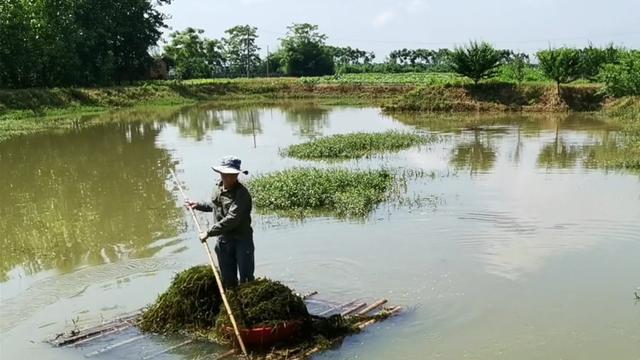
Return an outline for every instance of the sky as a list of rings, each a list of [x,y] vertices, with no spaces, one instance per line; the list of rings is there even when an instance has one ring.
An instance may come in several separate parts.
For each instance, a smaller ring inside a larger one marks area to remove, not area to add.
[[[486,40],[499,48],[507,48],[529,53],[551,46],[586,46],[590,42],[596,45],[605,45],[611,42],[630,48],[640,48],[640,0],[409,0],[189,0],[173,0],[172,4],[164,6],[160,9],[171,17],[168,21],[170,28],[164,34],[190,27],[203,29],[207,38],[221,38],[227,28],[240,24],[249,24],[258,27],[257,43],[263,53],[277,49],[290,24],[307,22],[318,25],[320,31],[328,36],[328,45],[349,46],[375,52],[377,61],[383,61],[391,50],[403,48],[427,48],[434,49],[466,44],[469,40]]]

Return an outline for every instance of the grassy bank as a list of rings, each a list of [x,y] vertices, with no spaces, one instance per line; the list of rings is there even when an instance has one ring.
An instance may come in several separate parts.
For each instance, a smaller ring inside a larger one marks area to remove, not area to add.
[[[509,112],[514,111],[537,112],[593,111],[601,110],[605,104],[606,97],[601,94],[601,86],[592,84],[575,85],[562,87],[559,96],[555,87],[549,84],[539,83],[534,83],[519,85],[504,83],[488,83],[475,86],[471,84],[453,85],[440,85],[414,88],[384,104],[383,109],[389,112],[468,112],[472,111],[489,112]]]
[[[557,95],[554,84],[541,82],[531,82],[518,85],[502,82],[489,82],[474,86],[463,78],[450,74],[410,74],[351,74],[334,76],[303,78],[209,79],[178,82],[174,81],[157,81],[141,83],[135,85],[99,88],[65,88],[41,89],[0,90],[0,141],[14,136],[48,130],[72,127],[87,114],[93,115],[128,107],[176,107],[204,101],[214,101],[221,104],[266,105],[285,100],[309,99],[325,105],[361,105],[380,106],[388,112],[410,112],[414,111],[451,112],[469,111],[494,112],[517,111],[542,112],[575,111],[592,111],[606,108],[608,103],[606,98],[600,94],[601,86],[596,84],[563,85],[561,96]]]
[[[640,97],[626,97],[611,102],[607,107],[607,112],[609,116],[613,121],[621,126],[621,131],[624,135],[624,151],[616,153],[616,155],[612,157],[594,156],[594,160],[602,166],[617,168],[629,168],[640,169]]]
[[[505,105],[507,110],[526,105],[539,104],[542,108],[556,105],[557,100],[552,97],[554,86],[549,83],[528,83],[517,85],[501,82],[485,83],[474,87],[465,79],[449,74],[349,74],[338,76],[302,78],[209,79],[204,80],[172,81],[155,81],[126,86],[95,88],[68,88],[0,90],[0,119],[54,115],[64,111],[75,113],[86,111],[92,112],[109,109],[145,104],[183,104],[206,100],[225,100],[266,101],[276,99],[314,98],[341,99],[347,103],[351,102],[384,105],[393,110],[457,110],[456,107],[432,106],[445,97],[450,103],[461,102],[467,103],[472,102]],[[564,101],[571,110],[576,102],[590,103],[578,109],[595,109],[602,105],[603,98],[595,95],[601,86],[600,85],[583,85],[565,86],[560,102]],[[488,106],[487,110],[500,110],[495,106]],[[462,106],[463,111],[469,107]]]

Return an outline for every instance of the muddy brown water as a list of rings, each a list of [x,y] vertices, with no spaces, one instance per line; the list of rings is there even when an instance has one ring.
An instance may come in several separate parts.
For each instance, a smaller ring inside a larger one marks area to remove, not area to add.
[[[55,349],[41,342],[53,333],[93,324],[151,303],[178,270],[207,261],[189,220],[178,206],[180,201],[168,177],[168,168],[176,167],[194,199],[208,198],[215,178],[209,167],[225,154],[237,154],[253,175],[296,166],[332,166],[367,169],[384,167],[400,173],[422,172],[430,176],[410,177],[402,200],[382,204],[366,220],[341,220],[325,217],[294,221],[263,213],[255,215],[257,274],[278,279],[302,292],[318,290],[323,297],[339,301],[382,298],[407,307],[403,315],[347,339],[340,347],[317,356],[321,359],[640,359],[640,306],[632,294],[640,284],[640,178],[638,173],[600,169],[589,160],[595,151],[615,154],[619,140],[617,130],[600,117],[555,115],[529,117],[507,115],[484,121],[460,116],[426,117],[384,115],[376,108],[320,107],[303,102],[273,107],[225,110],[206,105],[184,109],[137,110],[114,114],[110,124],[18,138],[0,144],[0,334],[0,358],[78,359],[119,339],[111,339],[83,348]],[[279,149],[317,136],[358,131],[383,131],[391,129],[435,132],[442,138],[437,143],[372,158],[329,164],[282,158]],[[96,357],[139,359],[182,340],[178,338],[148,337]],[[195,344],[160,356],[165,359],[186,359],[224,351],[215,345]],[[471,120],[476,126],[460,129]]]

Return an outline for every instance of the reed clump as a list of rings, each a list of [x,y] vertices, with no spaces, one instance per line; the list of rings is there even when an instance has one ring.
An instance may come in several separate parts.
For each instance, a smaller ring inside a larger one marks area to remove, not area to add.
[[[331,160],[332,159],[340,160],[367,157],[379,153],[399,151],[414,146],[427,143],[431,141],[429,137],[414,133],[395,131],[388,131],[381,133],[364,133],[364,132],[345,134],[341,134],[323,137],[304,143],[292,145],[283,151],[283,155],[301,159]]]

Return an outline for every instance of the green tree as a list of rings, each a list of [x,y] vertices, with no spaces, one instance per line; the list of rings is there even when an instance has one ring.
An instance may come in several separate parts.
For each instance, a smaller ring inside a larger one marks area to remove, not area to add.
[[[612,96],[636,96],[640,95],[640,51],[635,50],[620,53],[620,60],[618,64],[605,64],[599,76],[600,80],[605,83],[605,91]]]
[[[152,60],[148,50],[159,41],[166,17],[154,5],[169,4],[170,0],[130,0],[108,1],[68,0],[3,0],[0,4],[0,85],[14,87],[85,85],[104,84],[142,78]]]
[[[325,45],[326,35],[322,34],[318,32],[318,26],[306,23],[294,24],[288,27],[288,32],[285,38],[282,39],[282,66],[285,74],[293,76],[317,76],[331,74],[334,72],[334,61],[330,49]]]
[[[111,64],[107,63],[112,73],[101,73],[100,67],[95,67],[95,72],[101,76],[103,82],[114,81],[118,82],[136,80],[143,77],[152,60],[149,54],[149,48],[158,42],[162,34],[161,29],[166,27],[166,16],[157,9],[154,5],[170,4],[171,0],[121,0],[117,1],[80,1],[77,16],[82,29],[88,34],[88,41],[78,45],[84,49],[83,58],[85,63],[94,64],[94,59],[111,59]]]
[[[223,72],[224,60],[222,53],[222,43],[218,40],[210,40],[201,36],[204,30],[191,28],[190,27],[180,32],[175,32],[170,35],[171,39],[170,44],[165,47],[165,55],[170,59],[177,78],[182,79],[205,78],[212,77]]]
[[[268,56],[263,59],[258,70],[260,74],[264,74],[266,76],[279,76],[284,75],[282,67],[282,51],[277,51],[268,54]]]
[[[495,49],[489,44],[485,42],[481,42],[471,41],[467,47],[458,47],[450,54],[451,66],[454,72],[472,79],[477,86],[480,80],[494,76],[504,57],[503,53]]]
[[[509,79],[514,81],[518,84],[520,84],[525,80],[527,68],[530,68],[531,64],[530,65],[529,55],[522,53],[514,53],[510,54],[506,62],[502,67],[502,75]]]
[[[375,57],[374,53],[355,48],[348,47],[342,47],[328,46],[328,48],[334,58],[335,65],[359,65],[370,64]]]
[[[224,46],[222,40],[212,39],[205,39],[205,45],[206,61],[208,65],[211,76],[218,76],[225,75],[225,69],[226,59],[224,56]]]
[[[619,63],[621,50],[613,46],[612,44],[605,48],[594,47],[591,43],[588,47],[580,50],[580,77],[590,80],[596,80],[600,72],[606,64],[614,64]]]
[[[578,50],[569,48],[558,48],[538,51],[537,56],[540,63],[540,68],[546,76],[556,82],[558,96],[560,96],[560,84],[573,81],[579,77],[580,73],[580,53]]]
[[[226,30],[227,37],[222,40],[224,45],[224,56],[226,59],[229,73],[235,76],[240,76],[243,74],[248,77],[255,72],[260,64],[260,58],[257,52],[261,49],[256,45],[257,33],[257,28],[249,25],[238,25]]]
[[[7,0],[0,3],[0,87],[6,87],[35,86],[35,81],[34,70],[38,69],[40,56],[33,40],[36,38],[31,23],[32,16],[30,16],[27,7],[22,0]]]
[[[0,78],[0,81],[14,87],[37,86],[46,86],[73,83],[79,75],[75,72],[79,65],[76,49],[79,38],[78,29],[74,16],[74,3],[69,1],[52,0],[16,1],[12,0],[0,5],[0,49],[0,64],[5,72],[4,79]]]

